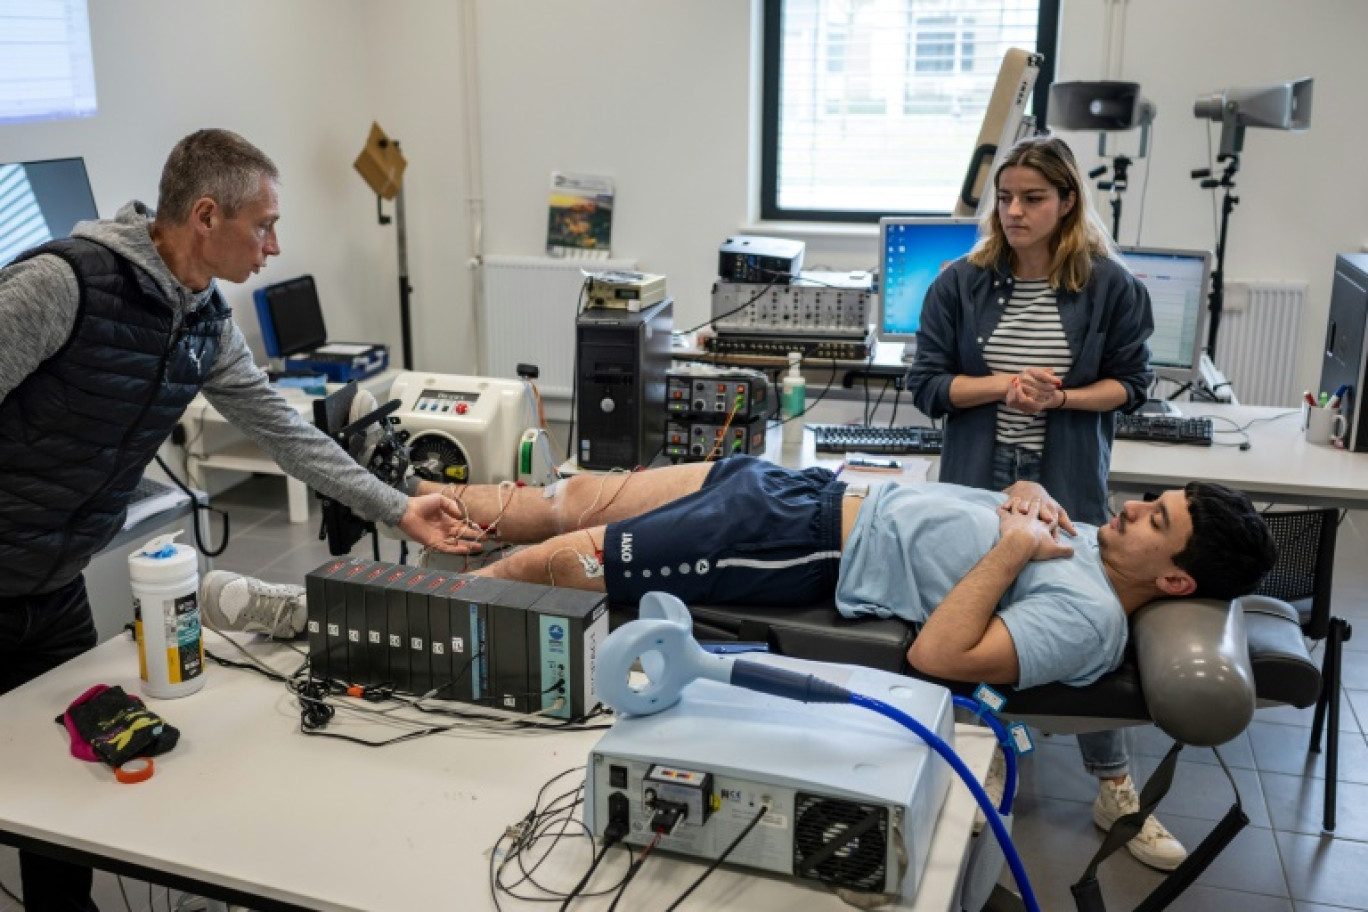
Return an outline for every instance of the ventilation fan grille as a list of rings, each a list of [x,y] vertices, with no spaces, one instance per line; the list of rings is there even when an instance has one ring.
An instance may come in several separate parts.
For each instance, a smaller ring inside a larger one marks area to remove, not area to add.
[[[419,434],[409,443],[410,461],[415,473],[426,480],[442,483],[468,481],[468,462],[464,453],[457,445],[447,438],[432,434]],[[451,472],[452,468],[460,471]]]
[[[801,878],[814,879],[865,892],[876,892],[885,890],[889,821],[888,808],[799,792],[795,807],[794,854],[794,874]]]

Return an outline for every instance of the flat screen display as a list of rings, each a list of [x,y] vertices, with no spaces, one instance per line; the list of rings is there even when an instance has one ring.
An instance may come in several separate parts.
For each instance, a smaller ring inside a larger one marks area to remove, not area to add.
[[[885,341],[912,341],[920,325],[921,313],[927,291],[945,266],[969,252],[978,239],[978,221],[971,218],[884,218],[880,224],[880,319],[879,338]]]
[[[79,158],[61,159],[20,163],[0,164],[0,265],[6,264],[20,253],[51,240],[68,237],[77,222],[99,218],[83,160]]]
[[[1125,247],[1120,250],[1123,260],[1133,275],[1144,284],[1149,293],[1155,329],[1148,342],[1151,353],[1150,365],[1160,376],[1186,383],[1199,368],[1211,267],[1211,254],[1205,251],[1177,250],[1154,248]]]
[[[306,276],[272,285],[263,290],[269,316],[273,329],[279,356],[284,357],[322,346],[327,340],[323,316],[313,277]]]

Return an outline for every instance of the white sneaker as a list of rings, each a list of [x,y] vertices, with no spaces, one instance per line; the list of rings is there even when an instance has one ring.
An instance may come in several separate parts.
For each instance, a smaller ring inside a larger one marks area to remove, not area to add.
[[[304,631],[307,621],[307,609],[304,586],[268,583],[261,580],[226,571],[209,571],[202,580],[200,603],[207,625],[212,629],[254,632],[282,639],[295,637]]]
[[[1187,851],[1178,839],[1172,834],[1151,814],[1145,821],[1140,831],[1127,845],[1129,852],[1143,864],[1162,871],[1170,871],[1178,867],[1187,857]],[[1139,809],[1139,799],[1131,778],[1128,774],[1120,784],[1101,779],[1099,794],[1093,805],[1093,818],[1096,826],[1107,831],[1118,818]]]
[[[1005,761],[1002,747],[996,747],[983,785],[992,805],[996,808],[1000,806],[1005,789],[1006,780]],[[977,808],[972,831],[976,836],[986,824],[986,819],[981,808]]]

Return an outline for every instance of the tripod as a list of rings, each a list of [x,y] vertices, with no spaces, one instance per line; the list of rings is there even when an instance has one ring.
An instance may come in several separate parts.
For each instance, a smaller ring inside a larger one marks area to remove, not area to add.
[[[1209,295],[1209,321],[1207,339],[1207,354],[1214,364],[1216,357],[1216,343],[1223,306],[1224,286],[1224,267],[1229,218],[1240,199],[1231,192],[1235,187],[1234,177],[1239,169],[1239,153],[1218,153],[1217,163],[1225,162],[1225,167],[1220,178],[1212,178],[1210,168],[1194,169],[1191,173],[1191,177],[1198,180],[1202,189],[1224,188],[1216,252],[1216,264],[1211,276],[1211,289]]]
[[[413,365],[411,321],[411,294],[413,289],[409,282],[407,255],[406,227],[403,185],[401,181],[395,199],[395,213],[393,218],[383,212],[381,197],[377,194],[377,217],[379,225],[389,225],[393,220],[396,224],[398,251],[398,278],[400,298],[401,338],[402,346],[403,366],[405,370],[411,370]],[[386,148],[391,142],[397,150],[400,142],[386,138],[379,141],[380,148]]]
[[[1113,177],[1109,180],[1099,180],[1096,187],[1110,192],[1110,206],[1112,214],[1112,238],[1119,243],[1119,232],[1122,208],[1122,195],[1128,187],[1128,168],[1134,161],[1126,155],[1116,155],[1112,161],[1111,168]],[[1089,172],[1089,177],[1098,177],[1106,172],[1108,166],[1102,165]]]

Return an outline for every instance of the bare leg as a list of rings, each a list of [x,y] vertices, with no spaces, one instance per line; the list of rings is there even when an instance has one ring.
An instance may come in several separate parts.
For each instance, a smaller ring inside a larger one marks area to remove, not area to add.
[[[498,538],[511,543],[542,542],[554,536],[637,516],[699,490],[712,467],[707,463],[692,463],[638,472],[575,476],[545,488],[504,485],[442,485],[420,482],[419,494],[441,491],[463,504],[466,517],[484,527],[496,523]]]
[[[606,591],[600,556],[604,539],[605,526],[599,526],[558,535],[546,541],[513,551],[502,559],[478,571],[475,575],[599,592]]]

